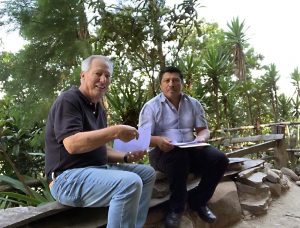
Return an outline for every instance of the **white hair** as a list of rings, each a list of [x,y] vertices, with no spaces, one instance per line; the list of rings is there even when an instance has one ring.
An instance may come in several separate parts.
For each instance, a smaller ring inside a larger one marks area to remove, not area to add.
[[[107,56],[99,55],[92,55],[82,61],[81,66],[81,71],[88,71],[90,67],[91,63],[93,59],[99,59],[104,61],[108,66],[110,75],[112,75],[113,71],[113,63]]]

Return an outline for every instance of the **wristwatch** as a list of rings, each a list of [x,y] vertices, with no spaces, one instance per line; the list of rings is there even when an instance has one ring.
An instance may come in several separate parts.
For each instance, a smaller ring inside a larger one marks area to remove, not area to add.
[[[124,163],[129,163],[128,160],[128,156],[127,155],[129,154],[125,154],[124,158],[123,159]]]

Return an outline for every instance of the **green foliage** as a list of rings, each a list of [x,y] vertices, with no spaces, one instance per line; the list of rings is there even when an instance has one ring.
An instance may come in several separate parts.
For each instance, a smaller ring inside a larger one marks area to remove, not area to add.
[[[39,120],[45,119],[49,107],[57,93],[75,82],[79,83],[79,75],[72,76],[79,72],[76,69],[82,56],[88,56],[91,52],[91,47],[89,43],[89,35],[87,27],[87,22],[84,5],[83,1],[69,1],[65,0],[49,1],[45,0],[33,1],[28,1],[19,0],[15,1],[7,1],[2,5],[1,10],[2,14],[1,19],[4,24],[14,22],[14,25],[18,27],[22,36],[28,43],[20,52],[14,55],[6,53],[1,53],[2,64],[0,66],[0,80],[3,85],[3,91],[15,105],[25,112],[23,122],[28,122],[34,125],[30,120],[33,116]]]
[[[292,83],[295,87],[295,90],[294,95],[290,100],[293,107],[292,112],[293,117],[298,121],[299,121],[300,115],[300,74],[298,68],[297,66],[291,74]]]
[[[18,180],[17,180],[5,175],[0,175],[0,182],[8,185],[14,188],[16,190],[13,192],[0,192],[0,208],[6,208],[14,206],[36,206],[41,205],[48,202],[54,201],[53,197],[52,197],[48,186],[46,181],[42,179],[38,180],[42,183],[42,187],[34,188],[36,189],[29,188],[24,186],[23,183]],[[26,180],[36,180],[30,177],[27,177]],[[29,194],[28,192],[29,189]]]
[[[139,0],[133,2],[127,1],[121,1],[116,5],[107,6],[101,1],[91,1],[89,7],[99,14],[94,15],[92,22],[95,28],[97,28],[95,40],[93,44],[95,47],[95,51],[114,56],[114,57],[128,60],[126,63],[128,68],[143,74],[147,75],[150,84],[149,88],[152,95],[156,94],[156,88],[155,72],[166,66],[166,57],[171,50],[176,50],[177,55],[169,57],[174,61],[183,48],[188,36],[193,28],[197,27],[200,32],[199,25],[201,21],[197,20],[197,13],[196,8],[198,5],[197,0],[185,1],[171,8],[165,6],[165,1]]]
[[[119,76],[113,77],[111,86],[110,84],[110,92],[106,95],[109,105],[108,113],[112,123],[121,123],[137,127],[139,115],[140,110],[144,104],[148,99],[147,92],[144,82],[145,82],[145,78],[141,75],[135,75],[125,67],[121,63],[120,67],[117,66],[114,72],[114,74]]]
[[[36,177],[42,173],[44,169],[44,163],[43,142],[43,126],[36,125],[30,129],[20,129],[15,123],[14,119],[10,117],[2,117],[0,120],[0,138],[1,136],[0,148],[2,151],[6,151],[9,157],[17,168],[20,174],[33,176]],[[0,173],[13,177],[17,176],[13,170],[8,160],[0,152]]]
[[[282,94],[278,96],[279,111],[279,115],[281,119],[281,121],[288,121],[293,119],[292,113],[293,107],[291,101],[288,97],[283,94]]]

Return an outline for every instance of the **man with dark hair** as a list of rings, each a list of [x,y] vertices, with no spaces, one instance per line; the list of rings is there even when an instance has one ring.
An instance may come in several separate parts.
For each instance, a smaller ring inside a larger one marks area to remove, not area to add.
[[[189,142],[194,140],[200,142],[205,142],[209,139],[210,134],[205,116],[204,110],[199,101],[187,95],[182,92],[183,84],[183,76],[180,70],[175,67],[168,67],[159,72],[160,85],[161,93],[146,103],[141,111],[139,121],[139,126],[151,124],[152,128],[152,133],[150,146],[155,147],[150,152],[150,163],[156,169],[165,173],[168,177],[171,196],[169,202],[169,211],[167,215],[165,223],[166,227],[179,227],[183,210],[184,212],[186,200],[188,199],[190,208],[198,213],[199,216],[205,221],[211,223],[215,221],[216,217],[207,206],[208,201],[212,196],[218,183],[222,177],[225,171],[229,161],[225,154],[212,146],[181,148],[174,146],[174,143]],[[201,180],[196,188],[192,190],[190,196],[188,197],[186,185],[189,172],[193,172],[201,175]]]
[[[121,125],[107,126],[106,115],[100,101],[107,91],[110,83],[113,65],[109,58],[99,55],[93,55],[84,60],[82,64],[80,78],[81,83],[79,88],[74,87],[62,93],[53,104],[48,116],[45,140],[46,165],[45,170],[52,196],[58,201],[64,205],[80,207],[98,207],[109,206],[107,227],[114,228],[142,228],[146,219],[155,178],[155,171],[150,165],[126,164],[138,161],[145,155],[146,151],[135,151],[127,153],[116,151],[106,145],[110,140],[119,139],[126,142],[138,137],[138,132],[133,126]]]

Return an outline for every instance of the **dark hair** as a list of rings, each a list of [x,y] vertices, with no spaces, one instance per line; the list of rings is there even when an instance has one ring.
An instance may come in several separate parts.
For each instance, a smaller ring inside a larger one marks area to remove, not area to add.
[[[166,67],[159,72],[159,82],[161,83],[162,78],[165,72],[166,73],[178,73],[181,80],[183,83],[183,75],[179,68],[172,66],[168,66],[170,67]]]

